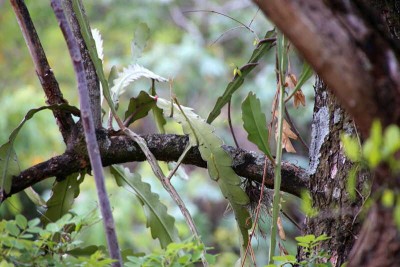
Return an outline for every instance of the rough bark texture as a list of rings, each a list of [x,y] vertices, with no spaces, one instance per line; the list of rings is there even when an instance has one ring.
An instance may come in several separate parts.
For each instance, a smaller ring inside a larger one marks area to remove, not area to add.
[[[67,103],[63,96],[58,83],[50,66],[40,40],[37,33],[29,12],[23,0],[12,0],[10,1],[16,15],[17,20],[23,35],[27,46],[34,64],[36,73],[46,96],[46,103],[50,105]],[[67,112],[54,110],[53,113],[59,127],[60,132],[62,135],[65,143],[67,143],[70,133],[74,126],[74,122],[71,115]]]
[[[379,25],[379,17],[370,14],[375,14],[360,1],[328,0],[327,1],[313,0],[275,0],[263,1],[255,2],[269,19],[270,18],[289,39],[329,87],[344,107],[353,117],[362,135],[367,136],[373,120],[378,118],[385,127],[392,123],[400,124],[400,81],[398,56],[400,50],[398,46]]]
[[[49,177],[64,177],[89,167],[89,162],[83,137],[80,132],[75,134],[72,142],[76,145],[69,148],[64,154],[52,158],[44,162],[31,167],[14,177],[10,194],[2,193],[3,197],[0,201],[0,203],[13,194],[19,192],[28,187]],[[107,166],[114,164],[136,161],[142,161],[146,160],[145,156],[137,144],[128,137],[117,132],[100,130],[97,133],[103,165]],[[188,142],[188,137],[169,134],[153,134],[143,136],[150,150],[158,160],[165,161],[177,161],[185,149]],[[261,183],[263,174],[265,158],[262,154],[226,146],[224,146],[225,151],[231,156],[233,160],[232,165],[235,172],[239,175],[256,182]],[[305,170],[287,162],[283,162],[282,169],[282,190],[289,193],[299,196],[301,191],[305,189],[307,185],[308,175]],[[192,148],[183,161],[184,164],[190,164],[205,168],[207,164],[201,157],[197,147]],[[265,186],[269,188],[273,188],[273,166],[268,163]]]
[[[372,121],[379,118],[384,128],[393,123],[400,126],[400,81],[398,32],[399,34],[399,1],[356,0],[352,1],[338,0],[270,0],[268,1],[254,1],[289,39],[329,87],[346,110],[354,119],[362,140],[368,137]],[[324,248],[331,252],[333,266],[337,266],[349,259],[349,266],[400,266],[400,245],[399,232],[394,223],[393,207],[385,207],[380,200],[383,189],[388,188],[399,194],[400,180],[383,163],[373,171],[372,193],[374,205],[369,211],[359,235],[355,238],[359,226],[353,222],[361,203],[361,199],[351,202],[345,190],[346,177],[351,164],[344,156],[340,146],[339,134],[341,130],[353,132],[351,120],[343,112],[322,83],[316,83],[316,107],[313,124],[313,138],[310,151],[310,188],[314,206],[320,210],[317,217],[308,219],[306,232],[316,234],[325,233],[333,237]],[[358,183],[359,188],[368,177],[359,176]],[[354,240],[356,241],[350,253]]]
[[[64,3],[64,8],[73,32],[79,45],[84,65],[90,100],[91,109],[95,126],[97,128],[101,127],[101,116],[100,93],[100,87],[99,82],[94,65],[90,57],[89,52],[83,39],[78,21],[72,7],[72,0],[65,0]],[[83,6],[82,8],[83,13],[85,13]]]
[[[309,187],[313,202],[313,207],[319,211],[318,215],[307,219],[305,234],[313,234],[317,236],[325,233],[332,238],[328,241],[321,244],[319,248],[327,251],[331,258],[329,259],[334,266],[339,266],[346,261],[360,227],[357,217],[363,203],[368,192],[363,188],[367,183],[369,176],[367,172],[363,172],[358,175],[357,184],[357,194],[354,200],[351,199],[346,189],[346,183],[349,170],[353,167],[353,163],[346,158],[340,140],[340,135],[344,133],[355,136],[357,136],[354,123],[350,116],[341,108],[333,94],[329,91],[324,83],[318,78],[315,87],[315,99],[314,114],[312,128],[312,138],[310,150],[310,174]]]
[[[316,85],[316,96],[312,142],[310,149],[310,181],[306,186],[307,174],[299,168],[284,162],[282,189],[298,196],[302,188],[309,187],[314,205],[320,212],[316,217],[308,218],[304,232],[318,235],[325,233],[333,238],[320,246],[330,252],[332,266],[339,266],[348,259],[348,266],[400,266],[400,233],[394,222],[394,207],[383,206],[381,199],[383,189],[389,188],[398,194],[400,190],[400,176],[392,173],[385,164],[379,165],[372,174],[373,183],[366,173],[361,173],[357,180],[357,194],[354,200],[350,199],[345,187],[347,174],[352,165],[345,157],[340,142],[340,132],[356,134],[352,117],[363,140],[368,137],[373,119],[379,119],[384,127],[394,123],[400,126],[400,69],[399,65],[400,47],[398,43],[400,30],[400,5],[398,1],[358,0],[351,1],[343,0],[253,0],[289,39],[329,87],[319,80]],[[74,125],[65,153],[28,169],[14,178],[11,191],[6,197],[50,176],[64,176],[88,167],[89,163],[80,126]],[[99,128],[97,133],[104,166],[116,163],[145,160],[144,155],[133,141],[117,133],[100,129],[100,113],[98,81],[73,15],[71,21],[85,58],[88,79],[93,81],[89,87],[92,93],[92,108]],[[159,160],[172,161],[177,160],[187,144],[187,136],[149,135],[145,137],[150,149]],[[261,155],[229,147],[223,147],[233,158],[233,167],[236,173],[256,181],[261,182],[264,159]],[[367,214],[359,233],[358,213],[366,197],[364,186],[370,183],[374,203]],[[206,167],[197,149],[193,148],[183,163]],[[272,169],[269,165],[266,186],[273,187]],[[35,34],[34,28],[23,33],[29,35],[27,40]],[[348,113],[340,107],[339,102]],[[44,84],[45,91],[49,88]]]

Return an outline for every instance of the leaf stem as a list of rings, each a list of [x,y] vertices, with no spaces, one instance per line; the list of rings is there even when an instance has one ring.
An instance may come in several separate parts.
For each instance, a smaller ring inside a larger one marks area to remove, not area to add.
[[[272,214],[271,237],[269,251],[269,263],[272,264],[275,253],[276,246],[277,224],[278,217],[280,209],[280,196],[281,174],[282,148],[282,144],[283,122],[285,89],[284,84],[284,75],[286,70],[287,62],[287,51],[285,50],[286,44],[286,39],[282,33],[278,30],[277,39],[278,67],[278,77],[279,75],[278,84],[279,93],[278,106],[278,128],[277,132],[278,134],[276,152],[274,176],[274,184],[273,207]]]

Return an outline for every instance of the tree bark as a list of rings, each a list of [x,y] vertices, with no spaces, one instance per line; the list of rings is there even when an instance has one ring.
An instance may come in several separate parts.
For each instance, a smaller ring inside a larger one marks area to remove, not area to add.
[[[312,128],[312,137],[310,149],[310,165],[309,170],[310,176],[309,187],[313,202],[313,208],[319,211],[317,216],[307,218],[304,234],[313,234],[317,236],[325,234],[332,238],[326,242],[322,243],[317,249],[326,251],[332,257],[328,260],[335,266],[341,266],[347,259],[360,227],[358,215],[369,191],[368,182],[370,173],[363,171],[359,173],[356,180],[356,197],[352,199],[346,189],[346,183],[349,171],[354,165],[345,155],[340,140],[341,134],[345,133],[350,135],[357,136],[357,132],[352,118],[341,107],[335,97],[328,89],[322,80],[318,78],[315,87],[315,101]],[[303,251],[299,258],[305,258]]]
[[[78,172],[90,166],[83,137],[81,133],[77,133],[71,138],[74,145],[69,147],[65,153],[31,167],[23,171],[17,176],[13,177],[11,190],[7,195],[4,191],[0,193],[0,203],[12,195],[49,177],[65,177],[73,173]],[[97,130],[97,139],[99,143],[103,166],[108,166],[114,164],[136,161],[143,161],[147,159],[139,147],[131,138],[114,131]],[[261,184],[264,170],[265,155],[228,146],[223,146],[224,150],[232,157],[232,168],[239,175],[257,183]],[[153,134],[141,136],[146,142],[150,150],[158,160],[165,161],[177,161],[184,151],[189,141],[187,136],[182,136],[170,134]],[[282,162],[282,191],[299,196],[302,190],[306,189],[308,176],[305,170],[292,164],[287,162]],[[197,147],[193,147],[186,156],[182,163],[207,168],[207,163],[203,160]],[[273,188],[274,166],[268,162],[265,184],[266,188]]]
[[[382,204],[381,197],[383,189],[389,188],[398,194],[400,187],[400,179],[383,164],[379,165],[370,176],[374,177],[371,188],[374,203],[364,221],[362,229],[358,235],[357,215],[365,197],[361,189],[368,179],[367,173],[361,173],[357,178],[358,199],[351,201],[345,188],[348,170],[353,166],[344,156],[339,137],[340,131],[355,132],[349,116],[353,117],[362,140],[368,137],[372,121],[379,118],[384,128],[391,124],[400,125],[400,82],[398,33],[400,29],[399,20],[400,11],[398,1],[356,0],[352,1],[336,0],[272,0],[268,1],[254,1],[289,39],[329,87],[333,94],[326,90],[326,86],[319,80],[316,85],[316,102],[313,123],[313,137],[310,152],[310,188],[314,207],[320,211],[316,217],[307,219],[306,233],[320,234],[325,233],[333,238],[321,247],[329,251],[331,256],[330,261],[334,266],[339,266],[348,259],[348,266],[400,266],[400,244],[399,231],[394,222],[394,206],[387,207]],[[349,114],[344,113],[333,96],[334,94]],[[380,8],[374,11],[371,7]]]

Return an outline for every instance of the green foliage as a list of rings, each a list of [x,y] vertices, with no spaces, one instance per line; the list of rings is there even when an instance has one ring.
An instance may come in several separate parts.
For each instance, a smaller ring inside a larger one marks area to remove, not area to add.
[[[270,264],[264,267],[282,267],[287,265],[287,264],[299,266],[310,267],[328,267],[332,266],[330,262],[324,263],[320,263],[327,260],[330,256],[323,251],[316,249],[323,242],[331,238],[323,234],[317,237],[314,235],[309,235],[296,237],[297,245],[303,248],[304,253],[307,257],[302,260],[298,261],[295,255],[290,255],[274,256],[273,259],[276,262],[280,262],[280,264]]]
[[[90,250],[83,248],[79,248],[80,254],[75,254],[75,250],[82,246],[82,241],[77,239],[84,226],[93,223],[93,217],[87,216],[82,217],[66,214],[57,221],[49,224],[44,228],[39,227],[40,221],[38,218],[29,221],[22,215],[17,215],[15,220],[4,220],[0,221],[0,258],[1,266],[94,266],[109,266],[112,261],[104,256],[103,248],[92,245]]]
[[[82,182],[84,178],[84,173],[79,174],[75,173],[70,175],[61,181],[55,181],[52,190],[52,195],[46,203],[47,210],[42,217],[42,221],[45,225],[51,222],[56,221],[59,219],[71,209],[75,198],[80,194],[79,186]]]
[[[260,101],[253,92],[250,92],[242,104],[242,112],[243,124],[244,128],[248,134],[248,140],[252,142],[257,145],[257,147],[273,161],[273,159],[269,147],[268,135],[268,130],[266,124],[266,116],[262,111]]]
[[[0,146],[0,171],[1,175],[0,180],[0,186],[6,193],[10,193],[12,176],[18,175],[20,171],[17,156],[14,149],[14,142],[19,132],[25,123],[29,120],[38,112],[46,109],[55,110],[61,110],[68,111],[74,114],[79,114],[79,110],[75,107],[71,106],[67,104],[55,104],[57,105],[45,106],[34,109],[29,110],[17,128],[14,129],[10,135],[8,142]]]
[[[379,121],[374,121],[372,125],[369,138],[364,143],[360,149],[360,147],[357,139],[346,135],[342,135],[342,142],[343,142],[346,155],[350,159],[355,162],[362,162],[364,166],[370,169],[376,168],[380,163],[384,162],[388,164],[393,172],[398,172],[400,168],[398,160],[395,159],[394,155],[400,148],[400,128],[395,125],[388,126],[382,134],[382,127]]]
[[[359,165],[355,165],[349,170],[347,179],[346,184],[346,189],[352,199],[355,199],[356,195],[356,189],[357,175],[359,167]]]
[[[249,203],[249,199],[247,195],[240,186],[241,180],[239,176],[232,170],[232,160],[226,152],[222,148],[222,141],[216,136],[212,127],[196,114],[194,113],[192,109],[175,104],[160,98],[157,101],[157,106],[164,110],[164,114],[173,114],[173,118],[182,125],[184,133],[189,135],[190,144],[193,146],[198,146],[201,156],[207,163],[208,171],[211,178],[217,182],[223,195],[229,202],[232,208],[240,230],[243,241],[242,247],[245,249],[248,243],[248,231],[251,227],[251,222],[250,215],[245,206]],[[175,111],[172,113],[172,107]]]
[[[155,98],[150,97],[146,92],[142,91],[141,91],[137,97],[135,97],[131,98],[129,103],[128,108],[125,113],[125,125],[128,125],[132,123],[137,120],[146,116],[150,110],[156,107],[156,103],[154,99]]]
[[[269,263],[273,263],[273,256],[275,256],[276,242],[278,227],[278,218],[281,207],[280,208],[281,198],[280,190],[281,182],[281,176],[282,152],[283,136],[284,111],[285,103],[284,104],[285,91],[284,76],[285,78],[288,68],[288,41],[281,31],[277,32],[276,48],[278,75],[278,80],[279,84],[278,89],[279,96],[277,102],[277,108],[272,112],[277,112],[276,133],[277,146],[276,147],[276,156],[274,170],[274,188],[272,208],[272,214],[271,235],[269,249]]]
[[[387,189],[383,191],[382,198],[381,200],[383,205],[386,207],[393,207],[393,206],[395,203],[395,194],[393,190]]]
[[[394,220],[398,228],[400,229],[400,196],[398,193],[396,201],[397,199],[396,206],[394,208]]]
[[[267,41],[258,44],[251,57],[247,64],[241,68],[235,68],[234,72],[235,76],[232,82],[229,83],[224,92],[222,96],[218,98],[216,103],[213,109],[210,113],[207,119],[207,123],[212,123],[215,119],[220,113],[222,108],[229,102],[234,92],[240,88],[248,74],[254,69],[258,62],[273,46],[273,42]],[[275,30],[271,30],[266,33],[265,39],[269,39],[275,35]]]
[[[167,213],[167,208],[160,200],[158,195],[152,192],[149,184],[142,181],[139,175],[131,173],[128,169],[118,165],[114,165],[110,167],[111,174],[113,174],[118,185],[123,187],[135,194],[141,203],[145,210],[147,215],[147,227],[150,227],[152,236],[154,239],[156,238],[160,241],[161,247],[165,248],[169,243],[180,240],[179,239],[175,225],[175,219]]]
[[[141,54],[147,43],[149,34],[149,29],[146,24],[137,22],[139,17],[150,25],[156,36],[155,41],[156,47],[142,59],[147,64],[143,64],[158,73],[154,68],[158,68],[165,71],[161,75],[167,75],[176,76],[179,81],[174,89],[179,92],[179,88],[185,88],[185,95],[189,99],[197,97],[204,92],[205,86],[204,81],[211,82],[214,89],[225,85],[221,76],[225,74],[224,69],[225,61],[231,61],[231,59],[226,59],[220,55],[227,54],[230,58],[239,56],[249,47],[245,46],[240,46],[240,38],[236,38],[235,45],[236,55],[231,52],[224,53],[225,48],[218,44],[202,47],[201,42],[197,42],[192,36],[187,37],[173,25],[165,18],[170,16],[169,12],[162,1],[151,2],[152,8],[145,7],[146,3],[137,1],[133,1],[136,6],[135,8],[126,8],[126,4],[122,5],[116,2],[104,1],[93,4],[93,8],[86,8],[88,14],[93,13],[93,18],[97,18],[96,26],[101,22],[99,26],[102,30],[108,26],[111,33],[106,38],[108,44],[113,50],[110,52],[118,55],[109,58],[109,62],[116,64],[122,62],[131,61],[131,57],[122,59],[117,57],[125,54],[126,50],[120,43],[132,32],[131,25],[137,25],[134,34],[134,40],[131,47],[134,59],[134,63]],[[235,199],[238,203],[234,209],[236,217],[240,217],[243,225],[243,218],[247,218],[248,214],[242,206],[247,201],[243,196],[241,188],[236,184],[238,180],[235,173],[233,178],[228,178],[232,171],[229,171],[231,162],[225,161],[227,155],[207,151],[202,154],[209,156],[209,165],[213,170],[212,178],[217,180],[225,196],[229,194],[228,199]],[[106,83],[104,72],[108,69],[107,61],[102,62],[101,52],[97,46],[98,53],[97,53],[88,24],[85,20],[80,6],[82,1],[77,0],[73,0],[73,4],[80,24],[82,33],[86,41],[92,59],[95,64],[97,74],[100,80],[107,99],[112,109],[111,95],[109,89],[114,86],[114,79],[118,83],[117,77],[124,73],[117,74],[117,69],[113,68],[110,73],[108,83]],[[241,68],[235,68],[234,79],[228,86],[224,94],[225,98],[224,101],[229,100],[235,91],[243,84],[243,80],[256,65],[259,59],[266,54],[267,47],[272,47],[272,42],[261,42],[254,51],[249,63]],[[67,190],[68,184],[63,181],[59,185],[58,181],[53,188],[52,199],[57,201],[57,205],[54,205],[53,211],[57,213],[57,208],[60,208],[59,214],[50,219],[54,220],[66,211],[76,194],[79,194],[79,186],[73,181],[72,190]],[[68,76],[70,73],[62,68],[58,74],[57,68],[60,61],[59,56],[60,52],[65,46],[55,47],[56,61],[49,57],[50,61],[54,61],[55,71],[60,82],[70,81],[67,85],[63,84],[64,92],[73,96],[75,91],[66,89],[75,86],[74,80]],[[48,39],[49,33],[58,33],[59,31],[55,22],[52,28],[47,19],[54,16],[46,16],[45,9],[42,5],[41,8],[36,7],[32,13],[33,17],[39,17],[38,24],[43,23],[43,20],[47,22],[45,31],[39,33],[41,37],[46,36],[46,42],[54,44],[54,37]],[[102,253],[96,251],[96,247],[88,247],[80,249],[76,248],[67,253],[76,256],[83,251],[88,254],[90,250],[91,257],[86,259],[88,265],[101,266]],[[136,113],[131,120],[133,121],[147,114],[147,105],[152,103],[142,102],[140,94],[130,104],[131,114],[125,113],[129,116]],[[207,27],[208,33],[203,35],[212,37],[221,33],[220,23],[212,23],[212,27]],[[119,237],[127,244],[132,244],[136,246],[137,242],[131,242],[138,237],[128,239],[130,235],[124,235]],[[152,109],[156,114],[156,120],[163,120],[164,118],[160,116],[160,109]],[[138,224],[136,215],[131,217],[129,222]],[[218,145],[216,150],[220,149],[221,142],[209,142],[210,145]],[[127,230],[131,232],[130,225],[124,221],[123,223]],[[162,27],[158,27],[161,17],[165,23]],[[118,92],[122,92],[131,85],[130,82]],[[82,201],[79,206],[86,206],[89,201]],[[208,99],[214,99],[212,93],[206,94]],[[121,192],[116,191],[111,194],[120,197]],[[84,198],[89,198],[86,192],[80,195]],[[247,9],[239,11],[242,18],[242,12],[250,12]],[[188,119],[186,123],[191,124],[192,117]],[[238,216],[238,211],[243,211],[244,214]],[[31,77],[30,79],[35,79],[34,75],[24,75]],[[54,153],[49,145],[46,149]],[[137,189],[146,192],[146,186],[143,186],[144,189]],[[75,264],[71,257],[69,264]],[[102,22],[107,20],[112,23],[106,24]],[[131,205],[131,203],[121,203],[121,205]],[[18,55],[21,53],[9,53],[12,55]],[[251,85],[250,79],[245,85]],[[33,1],[31,5],[39,6]],[[112,13],[120,13],[113,17]],[[160,43],[168,44],[162,47]],[[226,178],[220,178],[221,173]],[[36,203],[41,203],[39,197]],[[246,234],[247,238],[247,230],[241,232]],[[206,100],[203,95],[201,101]],[[165,120],[158,124],[163,125]],[[47,205],[51,206],[50,199]],[[207,107],[208,103],[201,106]],[[107,10],[107,16],[103,13]],[[2,30],[8,28],[2,26]],[[2,64],[6,67],[10,64]],[[57,44],[63,43],[58,40]],[[18,29],[13,31],[19,33]],[[0,55],[0,62],[2,59],[2,55]],[[37,16],[40,10],[41,15]],[[209,137],[205,135],[205,140]],[[225,27],[230,25],[226,23]],[[267,34],[266,37],[272,37]],[[105,70],[103,71],[103,62]],[[75,99],[69,99],[70,102]],[[221,243],[225,241],[220,239]],[[209,40],[201,40],[207,42]],[[190,91],[186,90],[190,87]],[[7,38],[7,41],[12,38]],[[226,103],[221,106],[222,108]]]
[[[301,194],[301,200],[302,198],[301,205],[301,209],[304,214],[309,217],[313,217],[317,215],[318,214],[318,210],[315,209],[312,205],[312,199],[310,193],[307,191],[303,191]]]
[[[159,252],[154,252],[150,254],[143,256],[127,256],[128,262],[125,263],[124,267],[135,267],[139,266],[144,267],[177,267],[182,266],[191,267],[198,266],[194,263],[201,263],[201,256],[204,249],[204,245],[198,243],[192,240],[187,240],[180,243],[170,243],[166,248],[166,249]],[[206,254],[205,257],[210,265],[216,263],[216,255]]]
[[[351,161],[355,162],[359,162],[361,159],[361,154],[360,147],[359,143],[357,139],[348,135],[343,134],[341,137],[341,140],[344,146],[344,148],[346,155]]]

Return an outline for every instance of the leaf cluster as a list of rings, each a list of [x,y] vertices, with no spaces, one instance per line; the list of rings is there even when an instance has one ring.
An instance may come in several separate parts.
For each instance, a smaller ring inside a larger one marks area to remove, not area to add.
[[[108,266],[113,261],[105,257],[103,247],[91,246],[82,248],[83,241],[78,239],[78,236],[86,226],[93,223],[94,218],[90,216],[85,217],[77,216],[67,213],[60,219],[55,222],[47,224],[44,228],[40,225],[40,219],[36,218],[28,221],[23,215],[18,214],[14,220],[4,220],[0,221],[0,258],[1,266],[64,266],[68,265],[81,266]]]
[[[307,257],[299,261],[296,256],[291,254],[278,256],[274,256],[273,259],[276,262],[281,262],[278,264],[270,264],[264,267],[280,267],[285,266],[288,264],[297,266],[308,267],[328,267],[332,266],[330,262],[323,263],[331,257],[327,253],[322,250],[317,249],[319,245],[323,242],[330,239],[327,235],[323,234],[317,237],[315,235],[311,235],[299,236],[295,238],[298,246],[303,248],[306,256]]]
[[[200,263],[202,254],[205,246],[190,239],[179,243],[171,243],[163,250],[159,252],[155,252],[142,256],[127,256],[128,261],[125,264],[126,267],[134,267],[138,266],[147,267],[157,267],[162,266],[181,267],[185,266],[190,267],[195,266],[196,263]],[[216,255],[206,254],[205,257],[210,264],[214,264],[216,261]]]

